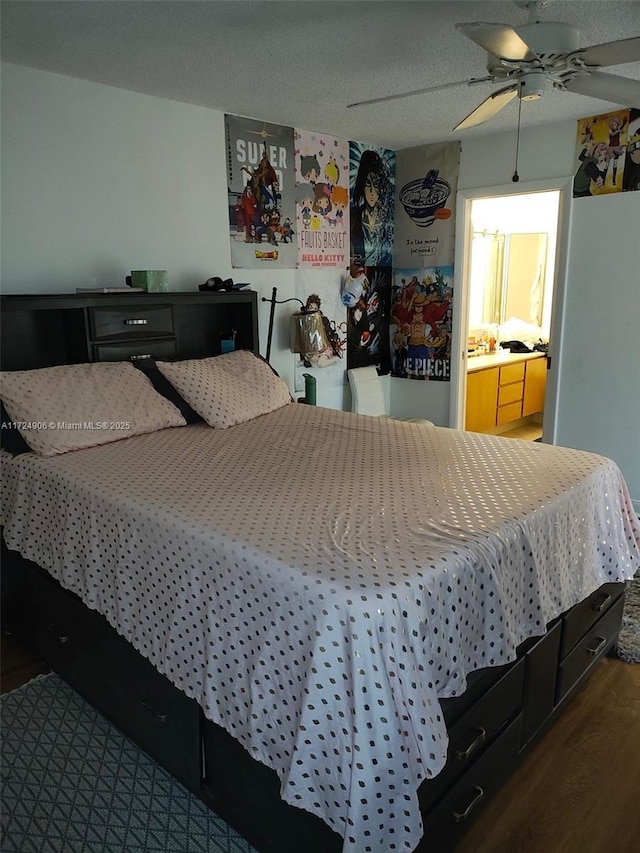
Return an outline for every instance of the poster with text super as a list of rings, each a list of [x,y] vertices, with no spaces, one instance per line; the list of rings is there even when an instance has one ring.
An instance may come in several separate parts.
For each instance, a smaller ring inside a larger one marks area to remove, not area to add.
[[[460,142],[448,142],[416,147],[396,152],[396,181],[394,266],[402,268],[453,264],[454,256],[455,224],[455,204],[459,170]]]
[[[415,267],[395,270],[392,290],[390,335],[391,347],[391,374],[396,377],[417,380],[450,381],[453,284],[453,265],[445,265],[437,267]]]
[[[572,197],[588,197],[624,191],[637,191],[640,187],[640,109],[621,109],[612,112],[579,120],[577,126],[576,155]]]
[[[270,124],[232,115],[225,115],[227,162],[228,201],[232,267],[254,269],[266,267],[295,268],[297,260],[297,250],[295,230],[295,181],[293,147],[293,128]]]
[[[350,141],[349,146],[350,230],[350,251],[352,264],[361,266],[390,267],[393,263],[394,205],[395,189],[395,151]]]
[[[330,135],[295,129],[295,160],[298,260],[299,267],[349,267],[348,209],[349,150],[347,141],[341,141]]]

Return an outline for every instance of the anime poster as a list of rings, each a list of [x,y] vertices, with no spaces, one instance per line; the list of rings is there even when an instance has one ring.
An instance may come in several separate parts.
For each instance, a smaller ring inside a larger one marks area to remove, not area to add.
[[[349,142],[350,225],[350,251],[352,264],[370,267],[393,266],[394,205],[395,185],[395,151],[355,142]]]
[[[576,155],[573,189],[573,197],[587,197],[620,192],[626,189],[638,189],[637,176],[634,185],[634,158],[640,162],[640,155],[638,117],[640,113],[637,109],[619,109],[612,112],[579,120],[577,126]]]
[[[623,191],[636,191],[640,190],[640,109],[632,108],[629,112],[629,121],[627,133],[628,138],[624,166],[622,187]]]
[[[257,269],[266,266],[282,268],[295,268],[297,259],[297,244],[294,226],[295,220],[295,186],[293,128],[270,124],[232,115],[225,115],[229,220],[230,224],[231,259],[233,268]]]
[[[450,381],[453,284],[453,265],[438,267],[413,267],[395,271],[391,302],[391,376],[417,380]]]
[[[458,179],[460,152],[460,142],[446,142],[417,147],[396,152],[396,186],[394,260],[396,267],[427,266],[439,266],[453,263],[455,234],[455,203]]]
[[[345,355],[347,340],[346,310],[341,298],[341,279],[344,273],[340,270],[301,268],[296,276],[296,297],[301,300],[305,308],[320,311],[327,344],[321,352],[296,355],[295,372],[295,391],[301,391],[304,387],[304,376],[309,373],[316,378],[319,384],[341,388],[344,384],[346,364]]]
[[[347,312],[347,365],[347,369],[378,365],[383,373],[388,373],[390,368],[389,329],[391,291],[391,269],[387,267],[352,267],[351,272],[346,278],[342,287],[342,300]]]
[[[348,143],[329,135],[296,129],[294,136],[295,140],[295,166],[298,249],[298,266],[347,268],[349,261],[349,208],[348,204],[349,152]]]

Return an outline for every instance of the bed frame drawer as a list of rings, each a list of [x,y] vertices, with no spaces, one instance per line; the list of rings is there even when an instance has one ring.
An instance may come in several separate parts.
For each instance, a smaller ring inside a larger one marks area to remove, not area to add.
[[[196,701],[188,697],[162,675],[125,640],[114,632],[110,631],[101,649],[102,670],[99,688],[102,693],[101,706],[104,713],[141,747],[197,794],[201,783],[200,708]]]
[[[38,620],[38,645],[40,655],[59,675],[75,687],[87,700],[190,789],[197,793],[201,780],[200,709],[196,701],[189,698],[165,678],[96,612],[88,609],[77,596],[62,587],[45,573],[39,570],[32,575],[33,598]]]
[[[525,667],[525,660],[521,659],[472,706],[450,730],[447,761],[441,773],[433,779],[423,782],[419,791],[419,798],[422,811],[429,808],[455,780],[459,778],[490,746],[496,737],[521,710]]]
[[[171,305],[154,305],[136,303],[119,307],[89,308],[89,320],[91,336],[94,341],[111,340],[169,335],[174,332],[173,310]]]
[[[624,602],[624,596],[619,596],[608,610],[582,638],[571,652],[562,662],[559,667],[556,698],[556,703],[560,703],[577,683],[592,669],[594,665],[611,647],[615,641],[620,627]]]
[[[624,594],[625,584],[609,583],[602,586],[582,602],[570,610],[563,618],[563,632],[560,651],[560,658],[564,659],[597,621],[611,608],[620,596]]]
[[[521,740],[522,718],[521,713],[513,721],[452,789],[424,818],[424,836],[414,853],[451,853],[466,831],[468,823],[473,819],[484,804],[501,786],[506,776],[510,775],[517,765],[519,744]]]

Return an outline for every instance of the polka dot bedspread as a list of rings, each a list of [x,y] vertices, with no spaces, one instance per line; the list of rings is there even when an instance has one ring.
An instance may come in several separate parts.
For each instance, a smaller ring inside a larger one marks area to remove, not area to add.
[[[3,455],[3,520],[7,545],[43,567],[100,613],[174,684],[199,702],[207,717],[224,727],[257,759],[278,771],[284,800],[318,815],[344,837],[344,853],[412,851],[423,833],[416,792],[422,779],[438,774],[445,761],[448,739],[438,700],[463,693],[469,671],[513,660],[517,645],[606,582],[630,579],[640,564],[640,531],[622,475],[612,461],[584,452],[289,403],[272,413],[222,431],[201,424],[165,430],[51,458]]]

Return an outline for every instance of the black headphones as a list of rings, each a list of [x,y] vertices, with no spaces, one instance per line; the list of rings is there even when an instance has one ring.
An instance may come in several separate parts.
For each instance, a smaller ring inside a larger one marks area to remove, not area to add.
[[[233,289],[234,285],[233,279],[229,278],[224,280],[217,275],[206,280],[203,284],[199,285],[199,291],[217,291],[224,290],[229,291]]]

